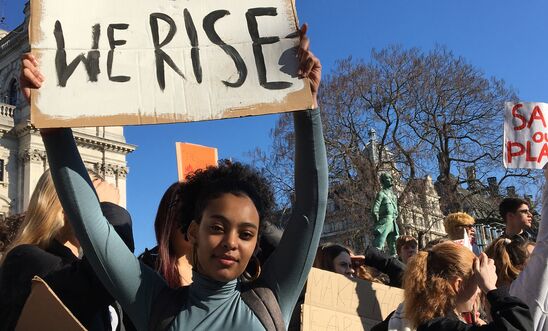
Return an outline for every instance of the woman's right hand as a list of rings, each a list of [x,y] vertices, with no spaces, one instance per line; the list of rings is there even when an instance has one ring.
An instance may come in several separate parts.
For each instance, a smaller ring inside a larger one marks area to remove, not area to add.
[[[318,92],[321,80],[322,68],[320,61],[310,50],[310,40],[307,36],[308,25],[304,23],[299,31],[300,35],[300,42],[297,55],[299,60],[299,67],[298,74],[300,78],[308,78],[310,82],[311,91],[313,99],[313,103],[312,108],[318,108]]]
[[[479,257],[475,258],[474,263],[474,276],[481,291],[485,294],[492,290],[496,289],[497,276],[496,272],[496,268],[493,259],[488,258],[486,254],[482,252]]]
[[[26,53],[22,55],[21,62],[22,66],[20,79],[20,83],[21,89],[28,103],[30,103],[30,99],[31,89],[35,89],[40,88],[45,79],[38,69],[39,64],[37,60],[32,53]]]

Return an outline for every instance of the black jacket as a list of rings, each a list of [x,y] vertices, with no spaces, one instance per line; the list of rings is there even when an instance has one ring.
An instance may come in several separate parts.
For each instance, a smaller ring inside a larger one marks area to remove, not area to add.
[[[0,330],[10,330],[14,329],[22,309],[31,289],[31,280],[35,275],[43,278],[66,306],[84,326],[90,330],[110,330],[110,318],[108,310],[108,305],[114,302],[111,296],[102,285],[85,258],[80,260],[66,247],[53,239],[49,246],[45,250],[33,245],[20,245],[11,250],[4,260],[0,277]],[[128,246],[133,250],[133,238],[131,230],[131,219],[128,212],[123,208],[110,203],[102,203],[101,206],[104,214]]]
[[[373,267],[389,276],[390,280],[389,286],[401,288],[402,286],[402,278],[407,266],[396,258],[390,256],[382,252],[370,244],[366,249],[364,253],[365,259],[365,265]]]
[[[509,296],[505,290],[501,289],[497,289],[487,293],[487,298],[491,305],[491,314],[493,321],[484,326],[470,325],[458,320],[457,317],[444,317],[436,318],[421,325],[417,328],[417,331],[442,331],[446,330],[465,331],[482,331],[529,330],[533,330],[533,324],[529,309],[524,303],[517,298]]]

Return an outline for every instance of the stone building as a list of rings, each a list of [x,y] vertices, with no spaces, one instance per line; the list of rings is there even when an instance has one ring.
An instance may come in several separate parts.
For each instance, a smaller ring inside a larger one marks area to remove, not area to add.
[[[9,215],[21,213],[25,210],[38,179],[48,167],[45,151],[39,131],[30,124],[29,115],[29,107],[19,89],[20,59],[22,54],[29,51],[28,36],[28,19],[29,3],[25,7],[25,21],[11,32],[0,31],[0,220]],[[120,192],[121,204],[125,206],[126,202],[126,179],[128,169],[125,156],[135,150],[136,146],[126,143],[122,127],[91,127],[74,130],[75,139],[87,168],[102,176],[109,182],[116,185]]]
[[[359,219],[354,219],[348,215],[345,211],[340,209],[331,197],[328,200],[325,222],[321,238],[322,243],[330,242],[335,243],[342,244],[353,249],[358,254],[362,254],[367,246],[370,242],[370,238],[367,227],[364,224],[363,220]],[[370,211],[369,209],[364,211],[364,215],[368,215]]]
[[[427,243],[432,240],[446,236],[446,234],[443,223],[444,216],[440,207],[440,198],[429,175],[423,178],[417,179],[413,183],[413,188],[406,196],[401,199],[399,221],[403,231],[401,234],[410,235],[418,239],[420,248]]]

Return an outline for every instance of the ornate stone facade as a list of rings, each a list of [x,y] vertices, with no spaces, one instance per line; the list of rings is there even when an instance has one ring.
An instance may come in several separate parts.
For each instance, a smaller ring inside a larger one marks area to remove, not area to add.
[[[8,34],[0,32],[0,217],[23,212],[27,207],[30,197],[38,179],[48,166],[45,150],[38,130],[31,125],[29,119],[29,108],[19,89],[20,58],[22,54],[29,51],[28,38],[28,2],[25,8],[26,21]],[[120,192],[121,204],[125,206],[126,200],[126,181],[128,170],[125,156],[137,147],[126,143],[122,127],[88,127],[74,130],[75,138],[86,167],[104,178],[109,182],[117,186]]]
[[[447,236],[443,224],[444,216],[440,207],[440,198],[429,175],[424,178],[415,180],[415,190],[402,199],[402,203],[400,207],[400,212],[399,221],[403,228],[403,234],[410,235],[420,240],[419,245],[422,247],[432,240]]]

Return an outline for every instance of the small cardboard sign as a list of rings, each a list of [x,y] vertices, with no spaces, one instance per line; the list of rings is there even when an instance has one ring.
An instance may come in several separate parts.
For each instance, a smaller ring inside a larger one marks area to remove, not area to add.
[[[49,0],[31,0],[31,21],[29,30],[32,53],[37,57],[45,81],[41,88],[32,92],[31,121],[37,127],[63,127],[132,125],[196,121],[292,111],[310,108],[313,102],[308,81],[297,78],[298,59],[295,55],[299,41],[296,11],[292,0],[218,0],[214,1],[200,0],[73,0],[69,1]]]
[[[180,182],[184,181],[187,175],[199,169],[204,169],[210,166],[217,166],[218,154],[217,148],[210,147],[189,143],[176,142],[176,150],[178,170],[178,177]]]
[[[540,169],[548,162],[548,104],[544,103],[525,102],[513,103],[507,102],[505,106],[504,139],[503,155],[504,161],[504,166],[508,168],[517,168]]]
[[[307,283],[305,298],[302,311],[302,331],[328,330],[332,331],[343,330],[367,330],[382,321],[403,302],[403,290],[381,284],[358,279],[351,279],[339,274],[318,269],[312,267]]]
[[[25,304],[16,327],[16,331],[38,330],[47,331],[56,331],[60,330],[69,331],[85,331],[86,329],[66,307],[46,283],[39,277],[35,276],[32,280],[32,285],[31,292]]]

